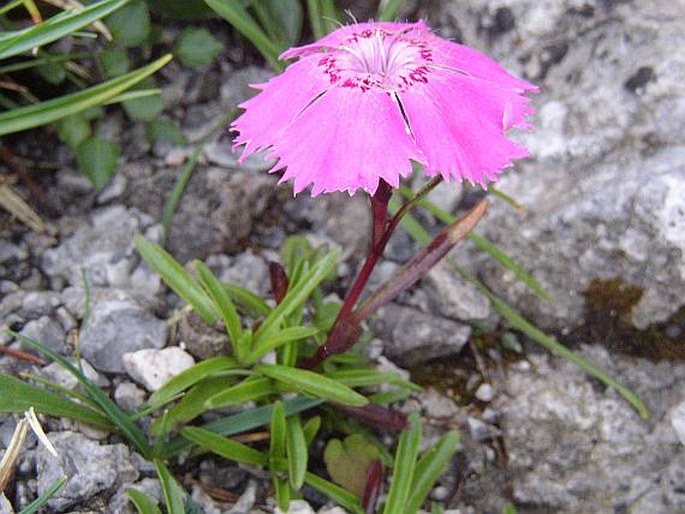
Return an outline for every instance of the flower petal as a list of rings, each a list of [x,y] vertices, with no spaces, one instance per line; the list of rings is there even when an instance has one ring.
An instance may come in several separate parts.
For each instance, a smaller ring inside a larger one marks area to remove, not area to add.
[[[383,30],[392,33],[401,32],[403,33],[418,29],[430,32],[423,21],[414,23],[373,22],[365,23],[360,23],[343,26],[317,41],[313,43],[288,49],[279,58],[283,60],[307,56],[313,53],[319,53],[338,48],[356,35],[368,31],[372,31]]]
[[[303,110],[330,86],[328,78],[320,71],[314,59],[304,59],[289,65],[285,72],[272,78],[266,83],[252,86],[262,91],[238,106],[246,111],[232,123],[231,129],[240,133],[234,140],[234,147],[246,144],[241,159],[261,149],[268,148]]]
[[[510,88],[522,93],[527,91],[532,92],[538,91],[538,87],[510,74],[498,63],[486,55],[472,48],[449,41],[429,32],[428,39],[428,46],[432,49],[433,66],[450,69],[470,76],[488,80],[504,88]]]
[[[525,123],[525,115],[531,112],[527,98],[510,89],[505,89],[491,83],[453,72],[433,71],[426,84],[416,85],[401,94],[400,98],[416,143],[428,160],[425,170],[430,175],[440,174],[447,180],[451,178],[459,180],[465,178],[471,182],[484,185],[487,179],[494,180],[499,172],[511,165],[511,160],[528,156],[526,149],[507,138],[505,132],[507,125],[521,125]]]
[[[281,159],[274,170],[286,168],[282,181],[294,178],[294,190],[296,194],[311,184],[313,197],[324,192],[347,191],[352,195],[359,187],[373,195],[381,178],[394,187],[398,187],[400,178],[409,175],[412,169],[410,160],[426,163],[407,131],[400,108],[388,93],[380,91],[360,91],[359,89],[336,87],[329,90],[305,110],[273,144],[273,155]]]

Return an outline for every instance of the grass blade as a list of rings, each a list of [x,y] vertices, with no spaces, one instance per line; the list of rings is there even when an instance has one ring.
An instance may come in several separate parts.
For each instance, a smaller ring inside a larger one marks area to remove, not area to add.
[[[241,3],[234,0],[205,0],[205,3],[229,23],[253,44],[275,70],[280,71],[283,69],[283,65],[278,59],[280,52],[278,45],[267,36]]]
[[[255,347],[247,359],[247,363],[253,363],[257,361],[266,354],[286,344],[316,335],[320,332],[318,328],[314,327],[288,327],[266,338],[262,338],[258,346]]]
[[[201,447],[211,452],[230,460],[249,465],[263,466],[268,463],[269,458],[266,454],[241,443],[217,434],[205,429],[194,427],[186,427],[180,432],[184,437]]]
[[[259,365],[255,367],[254,371],[265,376],[282,383],[297,391],[313,396],[321,398],[329,401],[360,407],[368,404],[368,400],[362,395],[356,392],[352,389],[340,383],[313,372],[301,369],[278,365]]]
[[[396,454],[390,488],[386,502],[383,510],[384,514],[393,514],[401,512],[411,512],[405,510],[406,501],[409,497],[414,475],[419,448],[421,433],[420,421],[417,415],[410,416],[410,427],[401,433]]]
[[[325,495],[333,501],[341,506],[352,514],[365,514],[357,496],[341,487],[318,476],[308,471],[305,475],[305,483],[314,489]],[[399,510],[397,513],[405,511]]]
[[[162,406],[172,400],[180,393],[207,378],[221,372],[237,368],[238,364],[235,359],[225,356],[217,356],[202,361],[187,369],[172,378],[158,390],[153,393],[147,402],[150,405]]]
[[[22,30],[3,34],[3,38],[0,42],[0,60],[29,51],[62,38],[82,28],[87,26],[120,8],[128,2],[128,0],[104,0],[81,9],[69,9],[46,20],[42,23]]]
[[[96,105],[100,105],[117,96],[163,67],[172,58],[169,54],[149,64],[132,72],[78,92],[35,104],[10,110],[0,114],[0,136],[44,125],[85,110]]]
[[[391,372],[381,372],[375,369],[344,369],[326,373],[325,376],[351,387],[367,387],[385,384],[395,385],[415,391],[420,392],[423,388],[411,382],[402,378],[399,374]]]
[[[210,298],[200,286],[196,283],[188,272],[167,252],[160,246],[155,243],[150,242],[140,235],[136,235],[135,243],[143,259],[157,272],[173,291],[190,304],[201,318],[210,326],[214,326],[218,319],[214,304]]]
[[[435,482],[445,471],[449,463],[457,449],[459,441],[459,437],[457,431],[451,431],[446,434],[430,449],[421,457],[416,466],[413,481],[405,508],[407,512],[418,512],[424,499],[428,496]]]
[[[290,287],[286,295],[279,305],[271,311],[255,334],[254,344],[256,348],[263,344],[262,340],[266,338],[282,323],[283,319],[287,316],[307,300],[307,299],[323,280],[327,278],[336,265],[339,254],[339,250],[336,249],[315,263],[307,273],[295,284]]]
[[[308,461],[308,451],[306,438],[299,414],[286,419],[286,429],[287,433],[286,442],[289,478],[290,485],[293,489],[298,490],[303,486],[307,469]]]
[[[206,410],[217,409],[249,401],[256,400],[262,397],[276,392],[275,384],[267,378],[254,376],[246,379],[239,383],[212,396],[205,401],[204,406]]]
[[[243,433],[268,424],[272,418],[273,405],[265,405],[223,418],[214,421],[202,426],[204,429],[220,435],[229,436]],[[307,410],[322,404],[324,400],[307,398],[302,396],[283,401],[284,409],[287,417]],[[179,436],[166,445],[163,451],[164,458],[170,458],[189,448],[190,442],[183,437]]]
[[[125,412],[120,409],[98,386],[89,379],[76,367],[63,357],[51,349],[21,334],[16,333],[9,331],[11,335],[21,341],[48,358],[58,363],[70,373],[78,380],[92,400],[96,402],[102,411],[111,421],[133,444],[138,452],[146,458],[149,454],[150,448],[146,439],[143,433],[130,419]]]
[[[404,4],[404,0],[385,0],[380,2],[378,16],[378,21],[395,21],[399,10]]]
[[[240,319],[235,306],[232,301],[224,286],[206,265],[199,261],[195,261],[195,268],[201,283],[213,301],[214,305],[217,307],[223,321],[232,346],[233,350],[238,362],[243,362],[245,357],[245,349],[243,344],[244,334]]]
[[[167,514],[185,514],[185,493],[164,463],[157,458],[153,462],[160,480],[165,500]]]
[[[68,480],[68,476],[64,475],[57,480],[38,498],[21,511],[19,514],[32,514],[38,512],[61,488]]]
[[[148,496],[142,492],[134,488],[130,488],[127,492],[131,501],[137,510],[138,514],[162,514],[161,511],[155,502]]]

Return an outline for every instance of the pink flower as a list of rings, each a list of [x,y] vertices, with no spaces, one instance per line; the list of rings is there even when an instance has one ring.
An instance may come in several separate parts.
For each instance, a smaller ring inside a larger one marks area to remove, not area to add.
[[[323,192],[347,191],[351,194],[360,188],[374,195],[381,178],[394,187],[412,171],[412,161],[421,164],[428,175],[485,184],[517,159],[528,156],[526,149],[505,136],[510,127],[529,128],[526,116],[533,112],[525,93],[538,91],[535,86],[511,75],[490,58],[474,50],[438,37],[423,23],[378,23],[347,25],[316,42],[287,50],[281,59],[298,59],[280,75],[254,87],[262,92],[240,105],[245,111],[231,126],[238,134],[234,145],[245,145],[242,158],[265,148],[269,157],[279,159],[272,172],[284,170],[281,182],[294,178],[294,192],[298,193],[311,184],[313,197]]]

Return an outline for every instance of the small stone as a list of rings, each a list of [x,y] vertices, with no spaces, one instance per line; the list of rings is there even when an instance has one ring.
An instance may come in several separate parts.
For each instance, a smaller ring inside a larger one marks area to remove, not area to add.
[[[57,459],[40,445],[36,453],[36,468],[38,480],[38,493],[42,495],[63,474],[71,478],[48,502],[49,507],[60,512],[77,503],[86,501],[96,494],[111,490],[119,484],[136,480],[138,473],[130,460],[130,451],[124,444],[108,445],[101,445],[75,432],[67,431],[50,433],[50,439],[59,454]]]
[[[155,391],[162,387],[168,380],[194,365],[194,358],[179,347],[170,347],[159,350],[155,349],[146,349],[130,353],[123,354],[123,364],[129,376],[141,384],[149,391]]]
[[[482,383],[477,389],[475,393],[475,397],[479,400],[484,402],[488,402],[492,401],[495,395],[495,390],[490,383]]]
[[[106,372],[124,372],[124,367],[121,357],[125,354],[148,348],[162,348],[166,342],[168,329],[165,321],[159,319],[143,308],[139,304],[126,294],[119,292],[115,296],[102,298],[92,305],[90,315],[80,334],[80,340],[81,352],[93,365],[96,369]]]
[[[61,304],[61,301],[59,293],[48,291],[30,291],[25,294],[22,300],[21,308],[25,316],[30,317],[36,317],[49,314],[57,307]]]
[[[132,412],[138,410],[143,405],[146,396],[146,392],[138,387],[135,383],[126,381],[119,384],[114,391],[114,398],[117,404],[124,409]]]
[[[280,509],[280,507],[276,507],[274,511],[277,514],[316,514],[312,507],[309,504],[309,503],[303,500],[291,500],[288,507],[288,510],[285,512]]]
[[[234,506],[225,514],[240,514],[252,511],[256,501],[257,488],[255,480],[250,480],[247,487]]]
[[[237,256],[228,269],[221,274],[220,278],[223,282],[236,284],[260,295],[265,295],[270,289],[270,280],[268,266],[263,258],[250,252],[246,252]]]
[[[458,353],[466,343],[471,333],[471,327],[453,321],[426,314],[412,308],[391,303],[384,307],[376,318],[371,321],[373,331],[384,339],[386,356],[401,365],[415,365],[434,358]]]
[[[105,204],[111,201],[119,198],[125,193],[127,185],[127,177],[122,173],[116,173],[105,187],[99,193],[96,200],[98,204]]]
[[[426,416],[432,418],[453,418],[458,412],[458,408],[455,402],[449,398],[441,394],[437,390],[430,388],[419,394],[421,398],[419,398]]]
[[[490,303],[487,297],[472,284],[463,279],[449,263],[441,262],[429,271],[423,282],[430,301],[437,311],[444,316],[462,321],[487,319],[491,312]]]
[[[449,498],[450,492],[448,488],[443,486],[438,486],[433,489],[431,493],[431,497],[433,500],[441,502],[446,500]]]
[[[5,514],[14,514],[14,509],[13,509],[11,504],[5,495],[5,494],[0,492],[0,513]]]
[[[41,374],[50,380],[68,389],[75,390],[80,383],[77,378],[56,361],[42,368]],[[83,373],[89,380],[102,387],[106,387],[110,384],[106,377],[101,375],[85,360],[81,358],[80,366]],[[76,365],[75,361],[72,361],[72,364]]]
[[[488,424],[476,418],[469,416],[467,422],[472,439],[478,442],[485,442],[501,435],[501,432],[498,428]]]
[[[675,431],[681,443],[685,446],[685,402],[682,402],[675,407],[671,412],[671,425]]]
[[[21,334],[54,350],[60,352],[65,348],[66,338],[65,332],[58,322],[47,316],[43,316],[38,319],[29,321],[21,330]]]

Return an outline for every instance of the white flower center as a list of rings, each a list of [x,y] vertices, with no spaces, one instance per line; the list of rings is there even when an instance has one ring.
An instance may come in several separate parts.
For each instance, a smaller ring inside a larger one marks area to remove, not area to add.
[[[427,65],[431,60],[431,53],[422,40],[409,37],[403,32],[394,33],[379,29],[372,31],[368,30],[355,34],[342,44],[322,58],[319,64],[332,82],[345,87],[359,88],[363,91],[370,89],[379,89],[387,91],[403,91],[417,82],[426,83]]]

